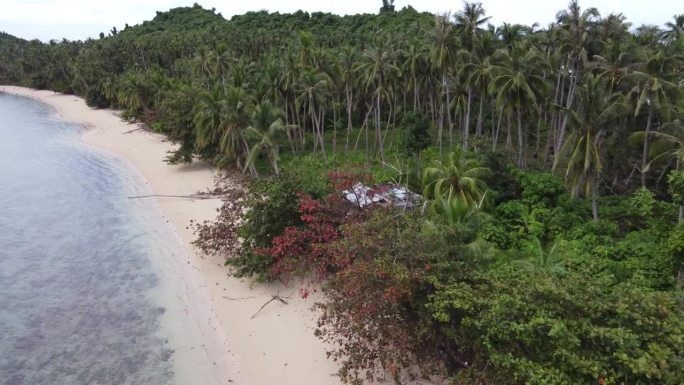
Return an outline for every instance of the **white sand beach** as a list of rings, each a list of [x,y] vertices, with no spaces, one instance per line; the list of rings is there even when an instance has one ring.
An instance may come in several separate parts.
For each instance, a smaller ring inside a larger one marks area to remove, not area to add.
[[[199,367],[213,368],[221,383],[233,383],[249,385],[323,385],[341,383],[335,376],[336,364],[326,359],[324,344],[313,335],[316,319],[315,315],[310,309],[316,299],[300,299],[297,286],[262,285],[228,276],[228,270],[219,259],[200,256],[192,247],[193,233],[188,227],[191,220],[200,222],[213,219],[221,202],[217,200],[194,200],[158,197],[156,201],[165,220],[172,224],[185,248],[186,255],[174,257],[188,259],[181,262],[189,267],[184,274],[185,282],[178,282],[195,302],[188,304],[187,311],[196,313],[204,327],[202,344],[212,362]],[[137,125],[121,121],[114,111],[91,109],[80,97],[11,86],[0,86],[0,92],[30,97],[54,106],[63,120],[82,124],[85,128],[82,139],[85,143],[109,152],[127,161],[142,174],[153,193],[161,195],[187,195],[213,188],[216,175],[215,170],[206,163],[199,162],[184,166],[172,166],[163,161],[173,146],[160,135],[136,129]],[[180,383],[201,384],[202,375],[183,370],[182,356],[176,356],[176,372]],[[287,298],[287,305],[274,301],[252,319],[252,315],[275,293]]]

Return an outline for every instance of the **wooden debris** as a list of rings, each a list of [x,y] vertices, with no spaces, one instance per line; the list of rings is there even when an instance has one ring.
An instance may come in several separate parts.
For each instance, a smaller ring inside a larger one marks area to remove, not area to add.
[[[276,300],[286,305],[289,304],[278,294],[274,295],[272,295],[272,298],[261,306],[261,308],[253,315],[249,318],[251,319],[255,318],[257,314],[267,306],[267,305]]]

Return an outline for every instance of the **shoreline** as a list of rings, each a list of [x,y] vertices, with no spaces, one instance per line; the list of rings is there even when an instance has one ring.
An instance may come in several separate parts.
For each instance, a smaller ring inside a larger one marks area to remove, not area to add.
[[[191,245],[194,236],[189,226],[191,221],[200,222],[214,219],[221,200],[193,200],[163,197],[154,197],[162,221],[167,222],[183,246],[183,261],[178,261],[183,279],[177,286],[188,293],[192,300],[187,310],[207,319],[195,320],[203,324],[201,342],[212,366],[223,383],[254,384],[338,385],[339,378],[333,376],[337,369],[336,365],[326,357],[324,344],[313,335],[316,324],[316,316],[310,309],[316,299],[300,299],[297,286],[286,287],[281,284],[255,284],[250,280],[230,277],[220,258],[201,256]],[[173,146],[163,135],[135,129],[140,125],[123,121],[111,110],[98,110],[88,107],[80,97],[14,86],[0,86],[0,92],[31,98],[54,107],[62,120],[84,126],[81,136],[83,143],[113,155],[128,163],[154,195],[187,195],[214,188],[217,172],[205,162],[177,166],[166,164],[164,159]],[[288,298],[288,305],[274,302],[262,310],[254,319],[249,318],[276,293]],[[192,373],[186,373],[180,377],[192,379]],[[182,370],[182,363],[175,364]]]

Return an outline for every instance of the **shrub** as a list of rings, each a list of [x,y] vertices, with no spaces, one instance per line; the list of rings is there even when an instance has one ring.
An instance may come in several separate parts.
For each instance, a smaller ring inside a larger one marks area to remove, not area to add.
[[[346,383],[361,384],[363,379],[372,380],[386,370],[397,380],[402,370],[413,367],[426,372],[434,371],[439,349],[430,336],[429,324],[420,319],[426,314],[420,311],[425,295],[416,295],[423,290],[425,273],[431,269],[430,260],[439,257],[441,246],[437,234],[428,235],[421,230],[421,221],[415,216],[395,216],[393,210],[375,210],[368,222],[342,227],[343,237],[333,245],[338,259],[347,262],[347,267],[334,276],[325,286],[325,302],[317,305],[322,312],[316,334],[335,348],[327,354],[341,363],[339,374]]]
[[[630,280],[636,285],[661,290],[668,290],[674,288],[675,264],[676,262],[671,251],[668,248],[667,242],[655,233],[651,231],[635,231],[627,234],[625,238],[617,243],[614,249],[614,253],[611,257],[621,261],[624,265],[631,273]]]
[[[562,181],[550,173],[534,173],[517,170],[514,175],[521,187],[522,191],[522,200],[531,205],[543,205],[548,207],[552,207],[556,205],[561,197],[566,191]]]
[[[678,205],[684,205],[684,171],[671,171],[668,175],[668,190],[671,195],[674,202]]]
[[[425,307],[432,285],[428,278],[437,270],[440,276],[465,277],[472,273],[474,266],[485,261],[486,252],[477,241],[474,230],[434,224],[426,225],[424,218],[416,212],[399,215],[395,209],[376,209],[366,222],[342,226],[342,237],[332,245],[337,260],[345,261],[346,266],[330,279],[325,288],[326,298],[324,303],[317,305],[322,311],[317,335],[335,348],[328,355],[341,363],[339,374],[343,380],[355,384],[364,379],[371,380],[386,371],[396,380],[418,374],[426,375],[444,372],[444,364],[451,363],[445,356],[454,357],[459,355],[458,349],[444,351],[443,336],[436,334],[432,317]]]
[[[197,247],[206,255],[215,255],[224,256],[227,258],[237,255],[240,249],[240,243],[238,238],[239,226],[244,206],[245,190],[238,187],[233,186],[215,191],[223,194],[223,205],[217,210],[218,214],[214,221],[205,221],[202,223],[195,223],[191,220],[191,225],[197,238],[193,241],[193,245]]]
[[[320,198],[331,192],[329,186],[326,176],[330,166],[325,164],[320,158],[308,155],[294,158],[287,162],[283,168],[298,181],[299,187],[301,192],[308,194],[315,198]]]
[[[234,267],[233,275],[239,276],[256,276],[258,280],[265,280],[270,277],[269,273],[274,260],[268,256],[254,252],[258,249],[270,246],[272,239],[289,227],[301,224],[299,213],[297,192],[299,188],[298,180],[287,173],[281,175],[252,181],[248,190],[234,189],[229,191],[215,221],[195,225],[195,232],[198,237],[194,243],[205,253],[225,256],[227,265]]]
[[[673,293],[649,291],[629,286],[607,287],[582,275],[572,274],[559,275],[540,273],[534,274],[504,270],[483,274],[478,281],[466,282],[453,279],[438,283],[428,305],[453,350],[469,353],[468,365],[452,375],[455,384],[477,383],[558,385],[595,384],[680,384],[684,378],[684,363],[681,358],[684,353],[684,314]]]
[[[283,232],[272,239],[268,247],[258,248],[254,253],[273,260],[269,273],[272,278],[287,277],[294,275],[305,277],[313,274],[312,278],[319,280],[338,270],[341,261],[336,261],[329,246],[333,242],[341,238],[338,226],[356,216],[349,211],[359,212],[352,204],[340,196],[331,194],[322,200],[317,200],[308,195],[299,194],[299,216],[302,222],[302,226],[288,226]]]
[[[270,246],[273,238],[279,235],[289,227],[300,225],[302,222],[299,215],[298,193],[302,183],[295,177],[284,173],[278,176],[253,181],[249,187],[249,193],[246,197],[245,202],[246,209],[239,230],[239,235],[242,239],[241,249],[236,258],[228,259],[226,263],[235,267],[238,276],[249,276],[254,275],[261,280],[270,278],[270,271],[274,262],[270,256],[257,252],[262,248]]]

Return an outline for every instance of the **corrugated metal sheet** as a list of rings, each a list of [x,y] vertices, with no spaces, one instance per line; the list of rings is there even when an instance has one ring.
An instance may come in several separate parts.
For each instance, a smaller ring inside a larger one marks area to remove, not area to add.
[[[370,187],[358,182],[351,190],[344,190],[343,194],[346,199],[361,208],[376,204],[391,204],[394,206],[404,208],[412,208],[423,198],[418,194],[411,192],[407,188],[397,185],[387,184]]]

